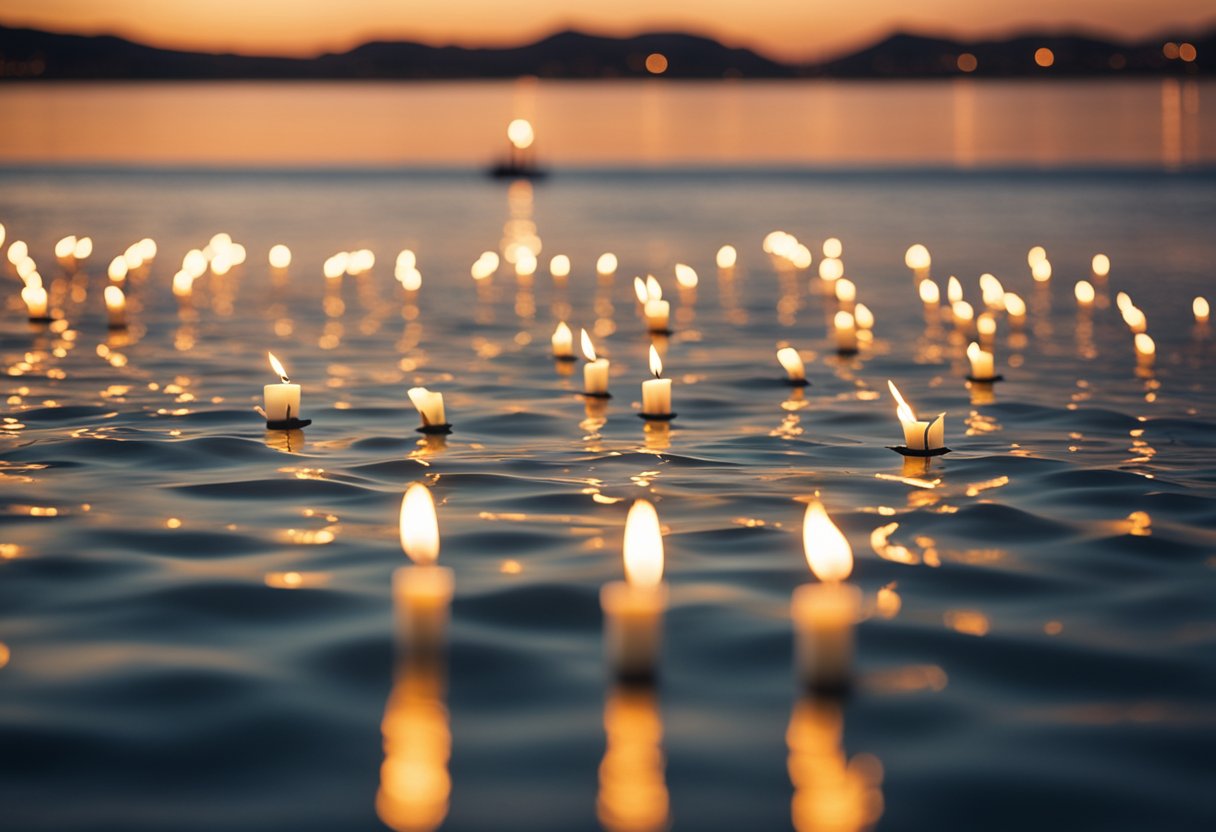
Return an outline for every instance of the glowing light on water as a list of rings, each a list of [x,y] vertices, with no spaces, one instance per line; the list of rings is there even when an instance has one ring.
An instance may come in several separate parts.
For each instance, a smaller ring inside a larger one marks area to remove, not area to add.
[[[716,254],[715,262],[718,268],[723,269],[729,269],[734,267],[737,262],[737,251],[733,245],[726,244],[720,247]]]
[[[618,259],[614,253],[607,252],[602,254],[597,258],[596,265],[596,271],[599,276],[609,276],[616,273],[618,266]]]
[[[923,271],[929,269],[931,264],[931,258],[929,250],[923,244],[917,243],[909,247],[905,254],[905,263],[906,267],[914,271]]]
[[[553,278],[558,279],[565,278],[570,274],[571,268],[571,262],[569,257],[563,254],[559,254],[551,258],[549,265],[550,274]]]
[[[1093,285],[1086,280],[1080,280],[1075,284],[1074,293],[1077,302],[1080,306],[1085,307],[1092,305],[1095,299],[1096,295]]]
[[[15,240],[9,247],[7,254],[7,258],[11,264],[15,266],[24,260],[28,257],[28,246],[23,240]]]
[[[515,119],[510,122],[507,129],[507,135],[509,140],[514,147],[520,150],[526,149],[533,144],[535,136],[534,130],[530,122],[524,119]]]
[[[678,263],[674,266],[676,279],[679,285],[685,288],[695,288],[698,284],[698,276],[695,270],[686,264]]]
[[[926,306],[935,306],[940,304],[940,290],[937,284],[931,280],[926,279],[920,282],[918,289],[919,297]]]
[[[1210,311],[1209,303],[1206,298],[1199,296],[1194,298],[1192,305],[1192,310],[1197,323],[1207,323],[1209,319]]]
[[[63,260],[72,257],[75,250],[77,240],[75,236],[67,236],[57,241],[54,247],[54,254],[57,259]]]
[[[841,241],[837,238],[833,237],[829,237],[824,242],[822,248],[824,258],[841,258],[843,251],[843,246]]]
[[[837,301],[846,304],[854,302],[856,297],[856,287],[853,281],[843,277],[835,281],[835,293]]]
[[[121,283],[126,279],[129,270],[128,263],[124,256],[117,256],[111,260],[107,270],[107,274],[110,280],[115,283]]]
[[[1108,276],[1111,266],[1111,262],[1108,256],[1101,253],[1094,255],[1091,261],[1091,270],[1094,276],[1098,278],[1104,278]]]
[[[288,246],[281,244],[275,244],[270,249],[268,253],[268,262],[271,267],[275,269],[285,269],[289,267],[292,261],[292,254]]]
[[[830,282],[835,281],[843,277],[844,272],[843,261],[836,259],[826,259],[820,262],[818,269],[818,274],[821,280]]]

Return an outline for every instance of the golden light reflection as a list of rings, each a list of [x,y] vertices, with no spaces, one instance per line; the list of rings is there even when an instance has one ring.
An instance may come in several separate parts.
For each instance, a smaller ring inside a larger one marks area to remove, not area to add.
[[[990,629],[989,619],[981,612],[974,610],[949,610],[942,616],[945,625],[959,633],[979,637],[987,635]]]
[[[599,788],[596,805],[598,821],[610,832],[648,832],[666,829],[669,824],[669,796],[664,778],[665,760],[662,744],[663,726],[656,696],[652,688],[641,686],[621,686],[613,689],[606,700],[604,712],[605,752],[599,767]]]
[[[383,737],[384,759],[380,769],[380,782],[375,801],[376,814],[384,824],[397,832],[428,832],[439,828],[447,816],[452,785],[449,769],[452,742],[449,716],[445,702],[445,684],[442,666],[423,662],[410,662],[400,669],[387,702],[381,728]]]
[[[786,735],[788,751],[788,771],[794,791],[791,807],[791,822],[797,832],[859,832],[872,828],[883,815],[883,799],[881,789],[883,774],[881,763],[873,755],[863,754],[848,760],[842,747],[844,720],[839,702],[801,698],[795,705]]]

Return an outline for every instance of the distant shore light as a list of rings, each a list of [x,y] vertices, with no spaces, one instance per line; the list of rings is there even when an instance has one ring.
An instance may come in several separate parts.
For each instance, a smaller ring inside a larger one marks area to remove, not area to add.
[[[649,73],[657,75],[662,74],[668,69],[669,63],[667,58],[663,54],[655,52],[648,55],[645,61],[645,68]]]
[[[515,147],[521,150],[528,148],[534,143],[534,131],[532,125],[526,119],[515,119],[509,123],[507,130],[508,139]]]
[[[1034,59],[1036,64],[1040,67],[1046,68],[1051,67],[1054,63],[1054,54],[1052,50],[1046,47],[1041,47],[1035,51]]]
[[[957,68],[964,73],[970,73],[975,71],[978,65],[978,61],[975,55],[968,53],[961,53],[957,59]]]

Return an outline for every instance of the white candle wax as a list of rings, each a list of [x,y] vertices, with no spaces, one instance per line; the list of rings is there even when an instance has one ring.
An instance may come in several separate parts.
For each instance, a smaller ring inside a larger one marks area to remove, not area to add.
[[[995,378],[994,354],[984,350],[973,342],[968,348],[967,353],[970,363],[972,378],[981,380]]]
[[[591,394],[604,394],[608,393],[609,372],[610,362],[602,357],[593,361],[587,362],[584,366],[584,392]]]
[[[561,322],[555,330],[551,339],[552,348],[554,357],[558,359],[574,359],[573,342],[573,334],[567,324]]]
[[[424,427],[442,425],[446,424],[446,416],[442,393],[430,391],[425,388],[418,387],[409,389],[408,395],[420,414]]]
[[[902,422],[906,447],[912,450],[934,450],[944,447],[944,413],[939,415],[932,421],[919,420]]]
[[[792,603],[792,616],[796,633],[796,663],[799,680],[805,687],[821,690],[840,689],[848,685],[853,651],[853,630],[860,606],[861,594],[857,587],[840,583],[830,582],[804,584],[795,590]]]
[[[48,317],[48,293],[40,286],[26,286],[20,294],[27,306],[28,316],[32,319]]]
[[[834,320],[835,335],[838,353],[854,353],[858,351],[858,343],[854,316],[849,312],[842,310],[836,313]]]
[[[605,616],[605,633],[607,654],[614,672],[620,678],[644,678],[652,676],[656,667],[661,644],[662,619],[667,600],[667,587],[661,583],[654,586],[635,586],[622,581],[606,584],[601,590],[601,603]]]
[[[109,327],[114,329],[126,327],[125,306],[125,295],[117,285],[109,285],[104,292],[104,299],[107,310]]]
[[[642,404],[642,413],[646,415],[667,415],[671,413],[671,397],[672,379],[657,378],[644,381],[642,386],[643,399]]]
[[[268,422],[285,421],[289,419],[300,419],[301,385],[292,383],[277,383],[264,385],[264,408]]]
[[[400,644],[413,656],[434,655],[443,649],[454,583],[452,569],[431,564],[397,568],[393,576],[393,594]]]
[[[652,331],[665,331],[669,328],[670,306],[669,302],[661,299],[652,299],[646,301],[644,308],[644,316],[648,329]]]

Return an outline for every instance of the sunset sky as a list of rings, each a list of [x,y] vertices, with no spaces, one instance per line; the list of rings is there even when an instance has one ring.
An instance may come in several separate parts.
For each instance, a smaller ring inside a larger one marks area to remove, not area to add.
[[[832,3],[809,0],[615,0],[611,4],[575,3],[564,0],[204,0],[5,0],[0,11],[0,22],[62,31],[118,34],[157,45],[211,51],[304,55],[343,50],[369,39],[404,39],[467,45],[497,45],[521,43],[562,28],[575,27],[600,33],[625,34],[661,29],[697,32],[786,59],[814,58],[852,47],[899,27],[963,35],[1004,34],[1027,28],[1079,27],[1135,39],[1173,28],[1185,30],[1216,22],[1216,9],[1211,0],[962,0],[854,0]]]

